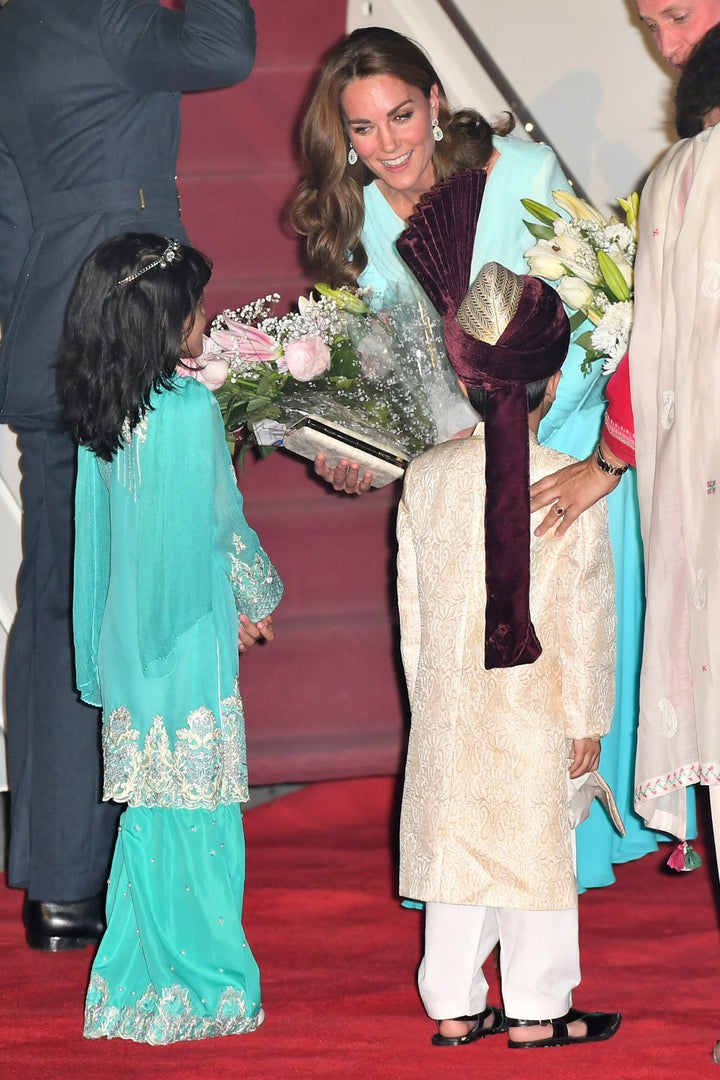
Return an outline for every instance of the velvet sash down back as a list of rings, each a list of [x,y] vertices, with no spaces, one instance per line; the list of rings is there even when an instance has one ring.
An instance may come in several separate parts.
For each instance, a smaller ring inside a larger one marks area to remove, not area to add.
[[[487,390],[485,430],[486,456],[485,556],[486,560],[485,668],[510,667],[534,662],[542,651],[531,620],[529,608],[530,518],[528,420],[526,382],[547,377],[559,369],[568,349],[570,328],[561,304],[552,288],[538,279],[509,275],[522,285],[516,310],[506,327],[499,326],[497,340],[479,340],[466,332],[457,320],[458,310],[468,294],[475,236],[486,178],[484,170],[468,170],[442,182],[425,194],[395,245],[443,318],[445,342],[451,364],[466,384]],[[483,281],[480,273],[474,295],[467,298],[476,304],[494,303],[493,289],[504,275],[492,274]]]

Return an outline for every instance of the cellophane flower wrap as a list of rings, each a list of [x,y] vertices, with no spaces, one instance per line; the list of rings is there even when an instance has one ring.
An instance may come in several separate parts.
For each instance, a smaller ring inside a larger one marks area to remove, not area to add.
[[[280,316],[273,314],[281,298],[275,293],[234,310],[227,309],[214,319],[200,364],[212,357],[228,361],[228,377],[217,393],[229,440],[242,443],[243,449],[256,444],[264,454],[281,444],[285,431],[309,413],[366,437],[378,439],[410,459],[448,435],[452,422],[447,418],[463,399],[444,352],[441,323],[429,304],[394,305],[391,311],[371,312],[365,290],[333,289],[319,283],[316,297],[298,299],[298,311]]]
[[[625,220],[612,216],[607,218],[587,202],[571,192],[558,190],[552,192],[554,201],[569,217],[563,217],[558,211],[529,199],[522,199],[523,206],[536,218],[535,222],[524,222],[537,242],[525,254],[532,274],[553,282],[565,305],[576,313],[570,320],[574,331],[588,318],[594,329],[584,331],[574,340],[586,351],[581,370],[587,373],[593,361],[604,358],[603,373],[612,373],[627,350],[633,316],[633,270],[637,245],[639,198],[636,192],[618,202]]]

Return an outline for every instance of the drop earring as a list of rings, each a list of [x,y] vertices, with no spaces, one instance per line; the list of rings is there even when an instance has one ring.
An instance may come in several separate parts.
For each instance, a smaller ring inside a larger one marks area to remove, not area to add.
[[[348,164],[352,166],[356,164],[358,160],[358,155],[353,145],[351,143],[350,145],[347,157]]]
[[[432,134],[435,141],[438,142],[442,141],[444,137],[444,131],[440,128],[438,119],[434,117],[431,121]]]

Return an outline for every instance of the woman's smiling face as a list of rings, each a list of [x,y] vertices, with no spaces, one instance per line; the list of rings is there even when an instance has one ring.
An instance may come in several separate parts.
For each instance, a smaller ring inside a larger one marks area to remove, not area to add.
[[[432,86],[428,99],[420,89],[388,74],[353,79],[346,87],[340,100],[349,137],[359,157],[387,190],[384,194],[403,193],[415,201],[435,183],[433,160],[434,141],[431,123],[438,116],[438,86]]]

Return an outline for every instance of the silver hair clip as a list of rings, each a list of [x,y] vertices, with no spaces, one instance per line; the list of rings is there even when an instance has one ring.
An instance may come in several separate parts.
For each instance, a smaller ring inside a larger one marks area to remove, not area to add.
[[[182,261],[182,254],[180,250],[180,242],[176,239],[165,238],[167,243],[167,247],[157,259],[138,271],[120,280],[116,283],[116,287],[126,284],[133,281],[148,272],[158,267],[165,269],[170,265]]]

